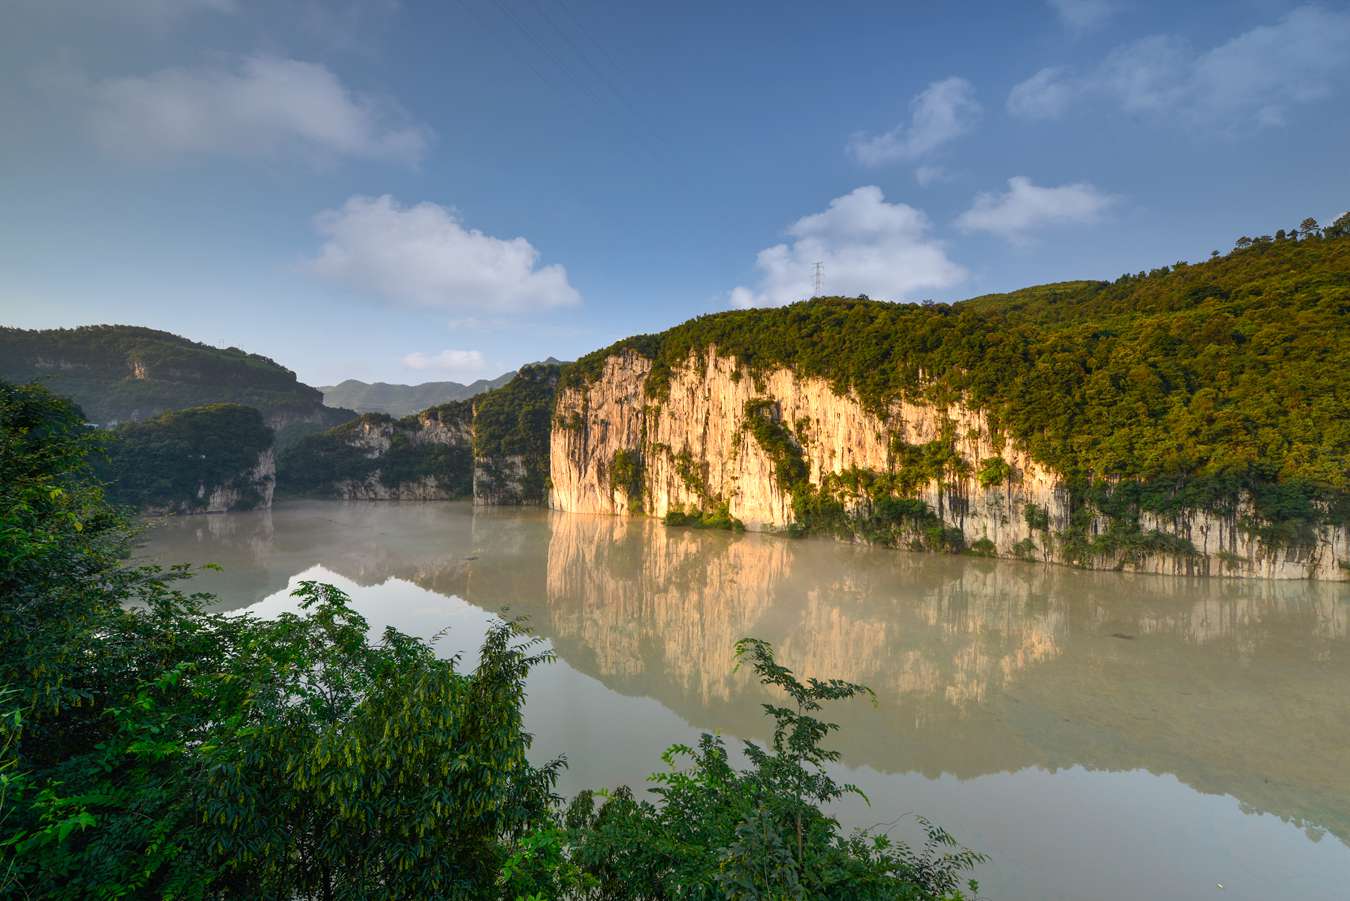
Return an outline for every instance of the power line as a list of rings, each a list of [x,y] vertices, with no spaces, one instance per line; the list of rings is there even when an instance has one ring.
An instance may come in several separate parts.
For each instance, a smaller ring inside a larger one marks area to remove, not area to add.
[[[556,85],[547,78],[533,63],[529,56],[524,54],[514,54],[521,57],[526,65],[546,88],[555,89]],[[465,8],[483,27],[485,31],[493,32],[492,26],[480,17],[472,5],[471,0],[459,0]],[[511,49],[508,42],[507,47]]]
[[[564,77],[568,76],[568,69],[544,42],[535,35],[511,9],[506,0],[493,0],[496,6],[515,26],[520,33],[544,55],[550,59]],[[592,100],[600,104],[605,102],[580,80],[575,80],[575,84],[588,94]]]
[[[564,41],[635,120],[640,120],[644,118],[641,112],[632,105],[622,91],[615,85],[615,81],[601,66],[597,65],[589,53],[581,46],[562,28],[548,11],[546,0],[533,0],[542,16],[559,36]],[[572,19],[578,31],[584,36],[589,37],[580,23],[573,15]],[[613,67],[617,72],[619,68],[610,58]],[[594,39],[590,39],[591,43],[600,46]]]
[[[612,69],[622,76],[623,72],[621,67],[605,45],[595,40],[583,25],[566,0],[555,0],[558,6],[562,8],[580,33],[606,58]]]

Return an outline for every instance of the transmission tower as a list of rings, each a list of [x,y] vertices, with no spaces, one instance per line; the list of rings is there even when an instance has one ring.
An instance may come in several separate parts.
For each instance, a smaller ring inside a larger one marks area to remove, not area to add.
[[[823,296],[823,262],[818,261],[814,263],[814,292],[813,296],[818,297]]]

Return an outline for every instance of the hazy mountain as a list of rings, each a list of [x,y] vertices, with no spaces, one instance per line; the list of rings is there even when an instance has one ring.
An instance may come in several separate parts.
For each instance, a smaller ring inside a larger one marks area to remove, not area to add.
[[[35,330],[0,328],[0,379],[13,382],[39,381],[55,393],[72,398],[91,421],[103,425],[148,419],[169,411],[216,403],[233,403],[256,408],[276,432],[279,445],[307,432],[328,428],[354,417],[352,411],[325,407],[321,391],[298,381],[295,373],[267,357],[234,348],[217,348],[162,331],[137,326],[95,325],[69,329]]]
[[[369,383],[353,379],[345,380],[338,385],[319,387],[327,405],[348,408],[363,413],[377,412],[397,416],[405,416],[435,406],[472,397],[503,386],[509,382],[518,372],[513,370],[492,379],[480,379],[468,384],[449,381],[426,382],[415,385],[392,384],[383,382]],[[550,357],[542,363],[557,364],[562,362]]]

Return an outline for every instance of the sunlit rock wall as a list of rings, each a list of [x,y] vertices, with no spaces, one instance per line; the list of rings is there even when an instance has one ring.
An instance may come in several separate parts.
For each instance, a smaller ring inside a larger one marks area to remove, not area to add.
[[[823,476],[856,468],[885,473],[893,466],[892,440],[919,446],[951,433],[955,450],[972,466],[972,475],[925,483],[915,494],[948,526],[959,529],[967,547],[986,538],[996,555],[1066,563],[1069,552],[1055,535],[1068,527],[1072,513],[1069,493],[1058,475],[1033,460],[1015,441],[998,441],[983,412],[955,404],[944,408],[898,401],[881,417],[867,410],[855,396],[837,393],[827,382],[779,368],[757,378],[734,361],[709,349],[704,356],[692,356],[670,375],[669,397],[658,401],[643,394],[651,362],[633,351],[609,357],[595,382],[559,392],[550,441],[551,507],[566,512],[664,516],[673,509],[704,509],[721,503],[750,530],[784,530],[793,524],[792,496],[774,477],[774,463],[744,426],[748,401],[767,398],[776,403],[779,420],[798,438],[813,486],[820,486]],[[1322,527],[1309,545],[1270,548],[1239,525],[1249,509],[1230,516],[1192,510],[1173,517],[1141,516],[1141,528],[1190,541],[1196,553],[1119,552],[1075,562],[1097,568],[1159,573],[1338,580],[1350,579],[1350,532],[1343,528]],[[634,498],[610,475],[619,452],[636,452],[643,460],[639,496]],[[1009,465],[1009,478],[985,489],[973,473],[983,461],[998,457]],[[1048,512],[1048,529],[1034,528],[1026,518],[1028,504]],[[1092,532],[1106,529],[1106,519],[1097,516]]]

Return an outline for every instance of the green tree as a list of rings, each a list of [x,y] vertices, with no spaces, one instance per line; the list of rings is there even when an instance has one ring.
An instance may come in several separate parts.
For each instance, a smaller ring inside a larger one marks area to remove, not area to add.
[[[946,832],[921,820],[928,839],[920,850],[863,831],[844,837],[837,821],[820,808],[846,794],[862,794],[855,786],[838,783],[828,769],[840,756],[822,743],[838,726],[815,717],[825,703],[871,694],[866,687],[840,680],[801,680],[775,660],[770,645],[750,638],[737,643],[737,660],[752,666],[762,683],[784,693],[787,703],[763,705],[775,725],[771,745],[743,744],[750,766],[737,770],[721,737],[703,734],[696,747],[675,744],[663,756],[670,768],[651,777],[657,802],[638,801],[625,789],[615,790],[596,811],[592,795],[578,796],[563,819],[569,833],[570,858],[590,879],[592,896],[600,899],[715,898],[955,899],[978,889],[965,875],[983,856],[963,848]]]

